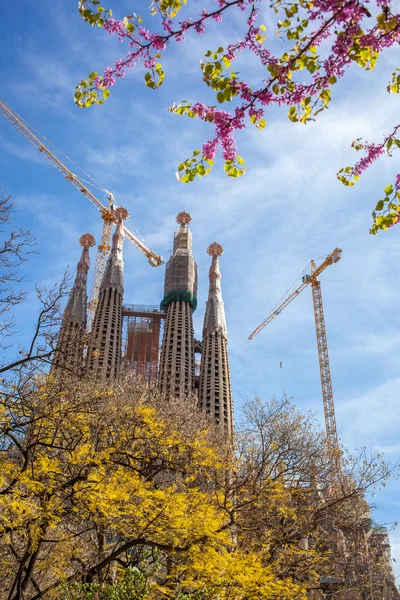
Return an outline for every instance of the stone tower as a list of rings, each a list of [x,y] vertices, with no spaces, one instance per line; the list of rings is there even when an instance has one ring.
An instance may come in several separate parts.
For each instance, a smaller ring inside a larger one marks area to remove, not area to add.
[[[118,221],[113,238],[111,252],[107,262],[106,268],[99,292],[99,299],[92,325],[92,329],[87,358],[87,370],[95,373],[102,377],[113,379],[118,377],[120,371],[122,334],[122,306],[124,286],[122,247],[124,237],[123,222],[128,216],[128,212],[125,208],[119,207],[114,211]]]
[[[227,342],[227,332],[224,307],[221,290],[221,277],[218,258],[223,252],[222,246],[214,241],[207,249],[207,253],[213,257],[209,273],[209,292],[204,321],[199,392],[199,408],[212,415],[216,423],[223,425],[229,438],[233,435],[233,412]]]
[[[164,298],[161,305],[167,312],[160,362],[159,375],[159,389],[163,394],[181,397],[187,397],[194,392],[195,371],[194,364],[194,337],[192,315],[197,305],[197,266],[192,255],[192,234],[188,227],[192,217],[186,212],[180,212],[176,219],[179,226],[174,235],[173,253],[166,266],[164,293]]]
[[[87,278],[90,265],[89,252],[89,248],[95,245],[95,239],[91,234],[87,233],[82,235],[79,241],[81,246],[83,247],[81,256],[77,266],[77,271],[75,279],[64,313],[57,346],[51,371],[54,374],[70,373],[71,371],[78,375],[82,372],[84,342],[83,337],[86,329],[87,317]]]

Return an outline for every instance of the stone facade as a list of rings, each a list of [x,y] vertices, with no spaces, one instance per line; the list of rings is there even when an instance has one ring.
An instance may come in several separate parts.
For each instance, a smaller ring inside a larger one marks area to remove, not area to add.
[[[213,258],[209,272],[209,292],[204,320],[199,392],[199,408],[211,414],[216,424],[223,424],[229,438],[233,436],[233,412],[227,341],[227,332],[224,306],[221,289],[221,277],[218,258],[223,252],[222,246],[214,242],[209,247],[207,251]]]
[[[77,266],[77,271],[75,279],[64,313],[57,346],[51,371],[58,376],[72,372],[79,376],[82,372],[84,357],[84,334],[86,329],[87,319],[87,281],[90,264],[89,252],[89,248],[95,245],[94,237],[91,234],[87,233],[80,237],[80,243],[83,248],[81,256]]]
[[[197,266],[192,255],[192,234],[188,227],[191,220],[190,214],[182,212],[176,217],[179,226],[174,235],[174,242],[173,253],[166,266],[166,270],[164,290],[164,298],[161,304],[167,313],[161,352],[159,372],[159,389],[165,396],[190,397],[195,391],[194,335],[192,314],[197,305]]]
[[[114,211],[118,221],[113,238],[111,251],[100,288],[99,298],[93,322],[87,357],[87,370],[103,378],[114,379],[119,376],[121,364],[122,327],[122,309],[124,286],[123,262],[122,251],[124,235],[123,228],[123,221],[128,215],[127,210],[121,207]]]

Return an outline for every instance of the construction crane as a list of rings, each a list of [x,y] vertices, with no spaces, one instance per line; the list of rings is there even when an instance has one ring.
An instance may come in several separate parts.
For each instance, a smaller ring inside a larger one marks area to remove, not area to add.
[[[328,266],[339,261],[341,257],[341,249],[336,248],[318,267],[313,259],[310,264],[311,266],[311,274],[303,274],[301,285],[297,287],[294,291],[288,294],[283,300],[250,335],[248,339],[251,340],[261,331],[277,316],[307,287],[311,285],[313,301],[317,342],[325,421],[326,427],[327,443],[333,466],[337,472],[340,468],[339,462],[340,454],[337,432],[332,387],[324,316],[321,287],[318,277]]]
[[[88,327],[90,327],[98,300],[99,291],[109,253],[113,225],[117,220],[114,213],[117,206],[114,201],[113,195],[104,188],[99,188],[107,193],[108,205],[106,206],[93,194],[79,177],[75,174],[43,143],[44,137],[40,134],[35,135],[33,130],[22,117],[8,106],[4,101],[0,99],[0,111],[32,145],[36,147],[55,168],[87,198],[100,212],[103,220],[103,225],[101,239],[97,252],[88,307]],[[164,262],[161,256],[156,254],[143,243],[128,227],[124,225],[125,236],[146,256],[151,266],[160,266]]]

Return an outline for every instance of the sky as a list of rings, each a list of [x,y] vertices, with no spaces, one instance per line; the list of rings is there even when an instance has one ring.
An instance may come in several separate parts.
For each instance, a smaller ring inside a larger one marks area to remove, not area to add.
[[[354,188],[346,188],[335,178],[338,169],[358,159],[349,146],[356,136],[378,142],[396,123],[399,96],[386,94],[386,86],[396,65],[397,50],[388,51],[371,73],[354,67],[333,92],[332,106],[308,126],[290,123],[285,109],[266,112],[267,127],[262,133],[251,127],[238,135],[238,149],[249,167],[244,177],[234,180],[225,176],[219,160],[210,175],[187,186],[176,181],[176,166],[212,135],[210,126],[168,113],[167,106],[185,99],[213,102],[201,78],[199,62],[205,51],[237,38],[241,29],[240,13],[225,23],[224,29],[213,25],[205,36],[189,35],[185,44],[174,44],[163,64],[167,79],[157,92],[145,87],[142,68],[133,71],[113,89],[110,97],[104,105],[81,111],[73,103],[74,86],[92,71],[99,71],[123,55],[120,43],[98,28],[90,28],[79,16],[75,0],[21,0],[3,5],[0,32],[1,97],[33,126],[115,196],[117,203],[128,208],[133,222],[148,246],[167,259],[172,248],[176,214],[183,209],[192,213],[193,251],[199,270],[198,310],[194,313],[195,335],[200,338],[208,289],[208,245],[216,239],[226,250],[220,261],[228,330],[234,404],[237,418],[244,399],[258,394],[263,400],[286,393],[300,409],[311,410],[323,425],[323,411],[311,292],[308,288],[252,341],[247,339],[252,330],[264,319],[312,259],[321,261],[336,247],[342,248],[342,259],[322,273],[321,280],[338,430],[343,443],[352,450],[366,446],[369,450],[382,452],[393,464],[400,459],[400,416],[398,391],[400,382],[400,312],[396,309],[399,293],[400,225],[376,236],[369,235],[372,209],[398,170],[397,156],[382,159],[369,169]],[[48,163],[5,118],[0,118],[0,187],[15,200],[15,222],[35,233],[40,251],[27,266],[25,284],[32,290],[35,283],[48,286],[60,281],[67,266],[74,270],[80,253],[79,236],[89,230],[99,241],[102,222],[95,208]],[[152,268],[138,250],[126,242],[124,247],[126,304],[157,304],[162,300],[164,267]],[[390,523],[400,519],[400,483],[394,479],[372,499],[377,505],[374,515],[377,522]],[[32,293],[19,313],[19,344],[29,339],[38,305]],[[239,60],[237,70],[245,69],[250,81],[256,82],[261,72],[247,56]],[[114,14],[121,18],[143,3],[114,0]],[[400,565],[400,529],[391,532],[392,554]],[[268,37],[274,32],[271,16],[264,14]],[[279,50],[279,39],[272,44]]]

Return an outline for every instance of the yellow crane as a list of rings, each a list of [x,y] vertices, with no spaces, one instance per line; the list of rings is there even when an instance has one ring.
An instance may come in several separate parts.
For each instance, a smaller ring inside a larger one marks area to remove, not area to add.
[[[103,188],[99,188],[107,192],[108,200],[108,206],[104,205],[88,188],[81,179],[75,174],[43,143],[44,137],[40,133],[35,134],[33,130],[22,117],[7,105],[4,101],[0,99],[0,111],[33,146],[37,148],[54,167],[71,183],[100,211],[103,221],[101,240],[98,246],[88,307],[88,327],[90,327],[98,300],[99,290],[103,276],[108,255],[110,251],[110,246],[113,224],[117,221],[114,214],[117,207],[112,194]],[[146,256],[151,266],[160,266],[164,262],[162,258],[147,247],[125,223],[124,228],[125,236]]]
[[[341,249],[337,248],[317,267],[315,261],[311,261],[311,275],[307,274],[303,275],[301,284],[292,292],[288,294],[285,298],[250,335],[248,339],[251,340],[273,320],[289,304],[307,287],[311,285],[313,301],[317,342],[321,381],[328,450],[329,449],[332,462],[337,471],[340,468],[339,461],[340,454],[338,440],[333,396],[328,351],[321,289],[321,285],[318,277],[328,266],[339,261],[341,257]]]

